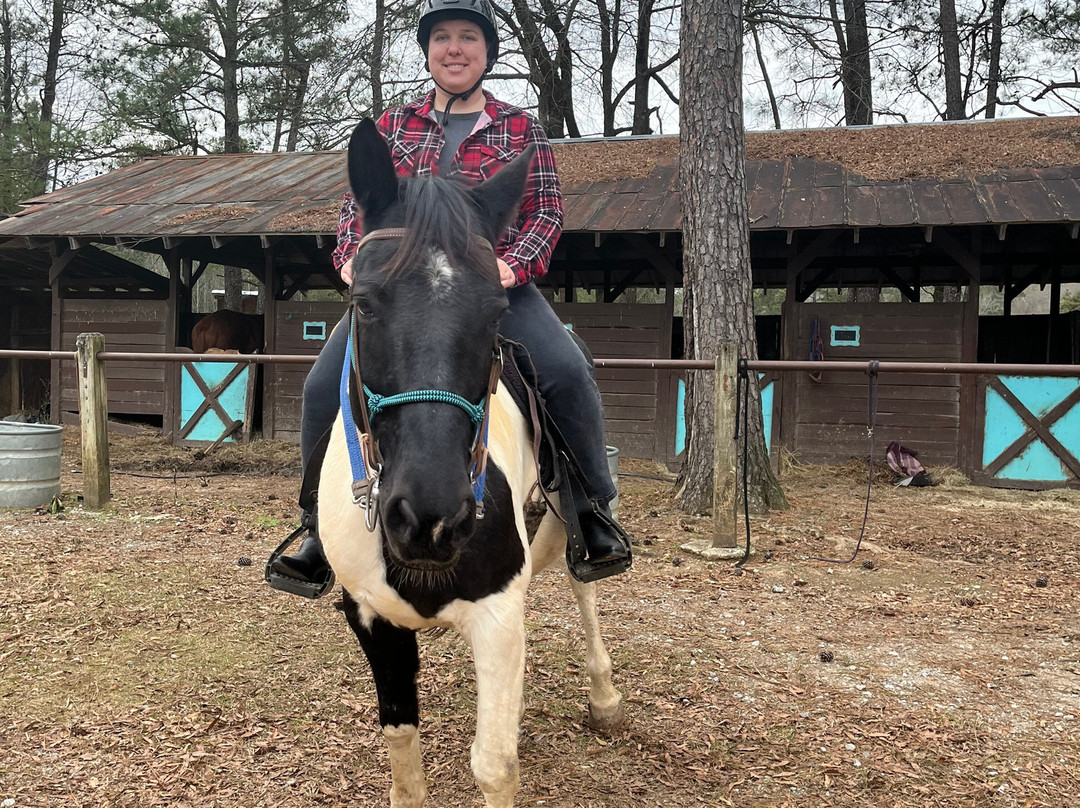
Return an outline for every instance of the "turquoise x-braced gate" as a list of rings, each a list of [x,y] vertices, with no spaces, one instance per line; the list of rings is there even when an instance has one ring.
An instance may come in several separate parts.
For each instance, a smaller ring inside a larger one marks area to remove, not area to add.
[[[980,385],[983,420],[981,467],[982,481],[1000,485],[1019,484],[1049,485],[1080,482],[1080,379],[1063,377],[1016,376],[985,376]]]
[[[245,441],[250,439],[256,376],[256,366],[249,363],[208,362],[190,361],[181,364],[179,426],[176,442],[183,445]]]

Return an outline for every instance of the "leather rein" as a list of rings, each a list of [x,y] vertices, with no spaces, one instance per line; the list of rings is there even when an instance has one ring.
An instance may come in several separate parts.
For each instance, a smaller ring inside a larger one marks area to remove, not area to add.
[[[451,392],[442,390],[420,390],[389,396],[382,396],[372,392],[362,381],[359,364],[359,337],[358,306],[355,300],[350,305],[349,341],[340,386],[340,403],[353,474],[353,502],[365,510],[365,521],[368,529],[374,531],[378,519],[377,504],[383,459],[372,433],[371,422],[378,413],[387,407],[424,402],[447,403],[463,409],[469,416],[475,427],[470,453],[470,478],[476,502],[478,520],[484,516],[484,487],[487,459],[487,437],[490,415],[490,402],[498,386],[503,364],[501,348],[496,337],[492,351],[492,361],[487,390],[483,400],[476,405]],[[372,241],[402,239],[408,234],[404,228],[383,228],[366,233],[357,246],[356,253]],[[360,417],[360,425],[354,422],[351,403],[355,400]],[[490,243],[476,237],[491,249]]]

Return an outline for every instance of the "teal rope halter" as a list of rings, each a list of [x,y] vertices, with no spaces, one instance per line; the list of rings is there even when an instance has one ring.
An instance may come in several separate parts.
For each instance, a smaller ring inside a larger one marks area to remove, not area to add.
[[[452,392],[440,390],[419,390],[388,396],[384,396],[372,392],[365,384],[362,389],[367,397],[368,415],[372,419],[384,409],[394,406],[411,403],[430,402],[442,403],[454,405],[465,411],[473,424],[477,424],[484,418],[485,401],[475,404]]]

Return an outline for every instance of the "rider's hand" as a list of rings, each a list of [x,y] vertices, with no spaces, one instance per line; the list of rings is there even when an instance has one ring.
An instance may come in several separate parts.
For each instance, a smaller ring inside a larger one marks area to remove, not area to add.
[[[505,288],[511,288],[515,286],[518,281],[514,272],[502,258],[497,258],[497,262],[499,270],[501,285]]]
[[[351,286],[352,282],[352,267],[353,257],[351,257],[341,266],[340,273],[341,278],[345,283],[346,285]]]

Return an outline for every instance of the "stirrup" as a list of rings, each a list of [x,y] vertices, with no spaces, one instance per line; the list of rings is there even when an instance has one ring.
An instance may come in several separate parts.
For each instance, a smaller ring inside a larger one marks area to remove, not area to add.
[[[322,581],[316,582],[301,580],[284,574],[272,568],[274,564],[288,549],[299,538],[309,531],[309,526],[301,525],[287,537],[271,554],[265,566],[264,577],[267,583],[274,589],[312,599],[318,599],[332,587],[335,581],[335,576],[332,569],[327,564],[327,571]]]
[[[632,556],[631,543],[628,535],[620,525],[601,511],[594,510],[594,514],[611,529],[622,544],[627,553],[624,557],[598,563],[588,559],[579,517],[576,511],[572,509],[567,513],[566,528],[568,538],[566,550],[566,560],[569,571],[574,578],[584,583],[592,582],[627,571],[632,565]]]
[[[626,551],[625,557],[599,563],[591,561],[588,556],[576,500],[585,496],[580,483],[567,458],[560,453],[560,463],[562,474],[562,485],[559,490],[561,508],[567,534],[566,561],[569,572],[574,578],[583,583],[588,583],[625,572],[632,566],[632,553],[630,537],[622,527],[608,514],[593,504],[592,509],[595,516],[614,532]],[[575,489],[579,496],[575,499]]]

